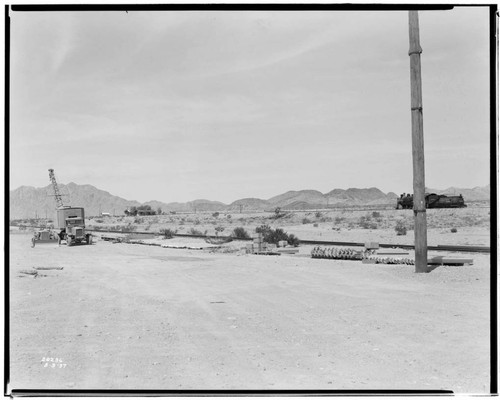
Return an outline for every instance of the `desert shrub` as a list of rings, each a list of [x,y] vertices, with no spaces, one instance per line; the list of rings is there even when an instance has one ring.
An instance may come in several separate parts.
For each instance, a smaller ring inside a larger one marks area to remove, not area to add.
[[[160,232],[163,236],[165,239],[169,239],[173,238],[176,232],[176,231],[173,230],[168,228],[164,228],[166,229],[160,230]]]
[[[288,236],[288,241],[287,239],[288,244],[294,247],[298,247],[300,243],[299,239],[296,236],[292,234],[291,234],[289,235]]]
[[[189,232],[191,235],[202,236],[206,236],[207,231],[203,232],[200,231],[195,229],[196,228],[191,228]]]
[[[314,227],[318,227],[319,226],[318,223],[314,223],[313,225]]]
[[[95,222],[99,223],[103,223],[105,221],[101,219],[96,219]]]
[[[380,218],[381,216],[380,212],[375,211],[373,212],[372,213],[372,217],[375,218]]]
[[[407,228],[403,220],[398,220],[395,227],[395,230],[398,236],[406,235],[407,233]]]
[[[272,228],[268,234],[264,236],[264,241],[270,243],[278,244],[279,241],[286,241],[288,240],[288,236],[286,232],[282,229],[280,228],[276,228],[278,229],[272,230]]]
[[[458,232],[457,228],[452,228],[451,231],[451,233],[457,233]]]
[[[215,212],[211,215],[215,218],[218,218],[220,214],[219,212]]]
[[[283,213],[280,207],[277,207],[275,210],[273,215],[268,218],[273,219],[279,219],[290,216],[290,213],[284,212]]]
[[[322,213],[318,211],[315,213],[315,218],[319,219],[320,218],[322,217]]]
[[[137,227],[133,225],[130,222],[127,226],[123,226],[121,229],[122,232],[131,232],[135,231]]]
[[[274,230],[267,225],[263,225],[255,229],[257,233],[262,233],[264,242],[275,244],[277,245],[279,241],[286,241],[290,244],[294,246],[298,246],[300,240],[293,235],[288,235],[284,230],[280,228],[274,229]]]
[[[250,236],[246,230],[242,227],[235,227],[231,235],[233,237],[237,239],[250,239]]]
[[[360,224],[358,225],[364,229],[371,229],[371,217],[369,216],[361,216],[358,223]]]
[[[337,216],[334,220],[335,223],[338,224],[342,223],[345,219],[345,217],[343,217]]]
[[[267,234],[272,230],[269,225],[262,225],[256,228],[256,233],[262,233],[264,237]]]
[[[199,218],[195,219],[193,223],[195,224],[193,225],[199,225],[201,223],[199,219],[197,219]]]
[[[216,236],[217,236],[225,230],[225,228],[221,226],[216,226],[218,227],[215,227]]]
[[[306,217],[302,219],[302,224],[308,224],[312,222],[311,220]]]
[[[229,221],[232,217],[229,213],[226,217]]]
[[[142,224],[144,222],[144,218],[137,217],[134,219],[134,223],[137,224]]]

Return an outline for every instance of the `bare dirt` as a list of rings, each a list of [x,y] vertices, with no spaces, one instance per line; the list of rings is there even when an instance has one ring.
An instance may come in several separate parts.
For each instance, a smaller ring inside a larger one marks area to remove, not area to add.
[[[358,261],[336,261],[309,258],[311,247],[301,245],[299,255],[263,256],[209,249],[203,250],[174,249],[99,241],[90,246],[38,246],[31,249],[29,234],[12,232],[10,236],[10,387],[20,389],[255,389],[259,390],[282,389],[399,389],[452,390],[458,393],[488,393],[490,386],[490,259],[488,254],[459,254],[474,259],[473,266],[439,267],[427,274],[415,274],[413,266],[363,264]],[[39,270],[37,278],[21,272],[38,267],[63,267],[63,270]],[[246,242],[231,242],[227,249],[236,250]],[[484,234],[484,227],[478,227],[479,235]]]

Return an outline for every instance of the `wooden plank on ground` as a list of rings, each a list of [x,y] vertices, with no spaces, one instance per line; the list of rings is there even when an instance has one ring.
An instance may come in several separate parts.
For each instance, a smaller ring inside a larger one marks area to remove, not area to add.
[[[409,253],[409,251],[404,249],[396,248],[384,248],[386,249],[382,249],[376,250],[376,254],[379,255],[408,255]]]
[[[434,256],[436,257],[428,258],[428,264],[431,265],[472,265],[473,263],[473,259],[469,258],[450,257],[442,256]]]

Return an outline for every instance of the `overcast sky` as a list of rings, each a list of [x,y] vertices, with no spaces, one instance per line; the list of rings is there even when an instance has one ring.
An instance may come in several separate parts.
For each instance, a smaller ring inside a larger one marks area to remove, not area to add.
[[[412,192],[412,175],[408,12],[285,11],[277,12],[235,11],[127,12],[11,12],[11,78],[10,189],[24,185],[42,187],[49,184],[47,168],[53,168],[60,183],[90,184],[130,200],[188,201],[201,198],[229,202],[245,197],[269,198],[289,190],[314,189],[325,192],[335,189],[378,187],[385,192]],[[489,183],[489,54],[488,9],[464,7],[448,11],[419,11],[423,92],[426,186],[438,189],[483,186]]]

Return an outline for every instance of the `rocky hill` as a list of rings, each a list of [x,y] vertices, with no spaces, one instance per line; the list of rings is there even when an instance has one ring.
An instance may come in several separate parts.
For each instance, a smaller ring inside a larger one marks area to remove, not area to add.
[[[102,212],[107,212],[113,214],[123,214],[125,209],[134,206],[138,206],[142,204],[137,201],[124,199],[113,195],[108,192],[98,189],[91,185],[80,185],[73,183],[66,184],[59,184],[59,188],[62,195],[63,202],[67,205],[80,206],[84,207],[87,216],[98,215]],[[10,219],[43,217],[54,218],[55,214],[56,204],[51,184],[42,188],[23,186],[10,192]]]
[[[357,188],[341,189],[335,189],[324,194],[315,190],[309,190],[289,191],[266,200],[255,198],[239,199],[228,205],[221,202],[202,199],[184,203],[165,203],[154,200],[143,203],[151,206],[154,211],[159,208],[164,212],[174,212],[257,211],[271,211],[278,207],[283,209],[298,210],[315,209],[329,207],[375,205],[394,205],[398,196],[392,192],[385,194],[376,187],[361,189]],[[79,185],[74,183],[64,184],[59,185],[65,204],[84,207],[88,216],[97,216],[104,212],[116,215],[122,215],[127,208],[142,205],[137,201],[120,198],[90,185]],[[10,219],[43,217],[54,218],[56,206],[51,185],[41,188],[23,186],[10,192]],[[426,191],[441,194],[462,194],[465,201],[490,200],[490,185],[483,187],[476,187],[472,189],[450,188],[443,190],[426,189]]]

